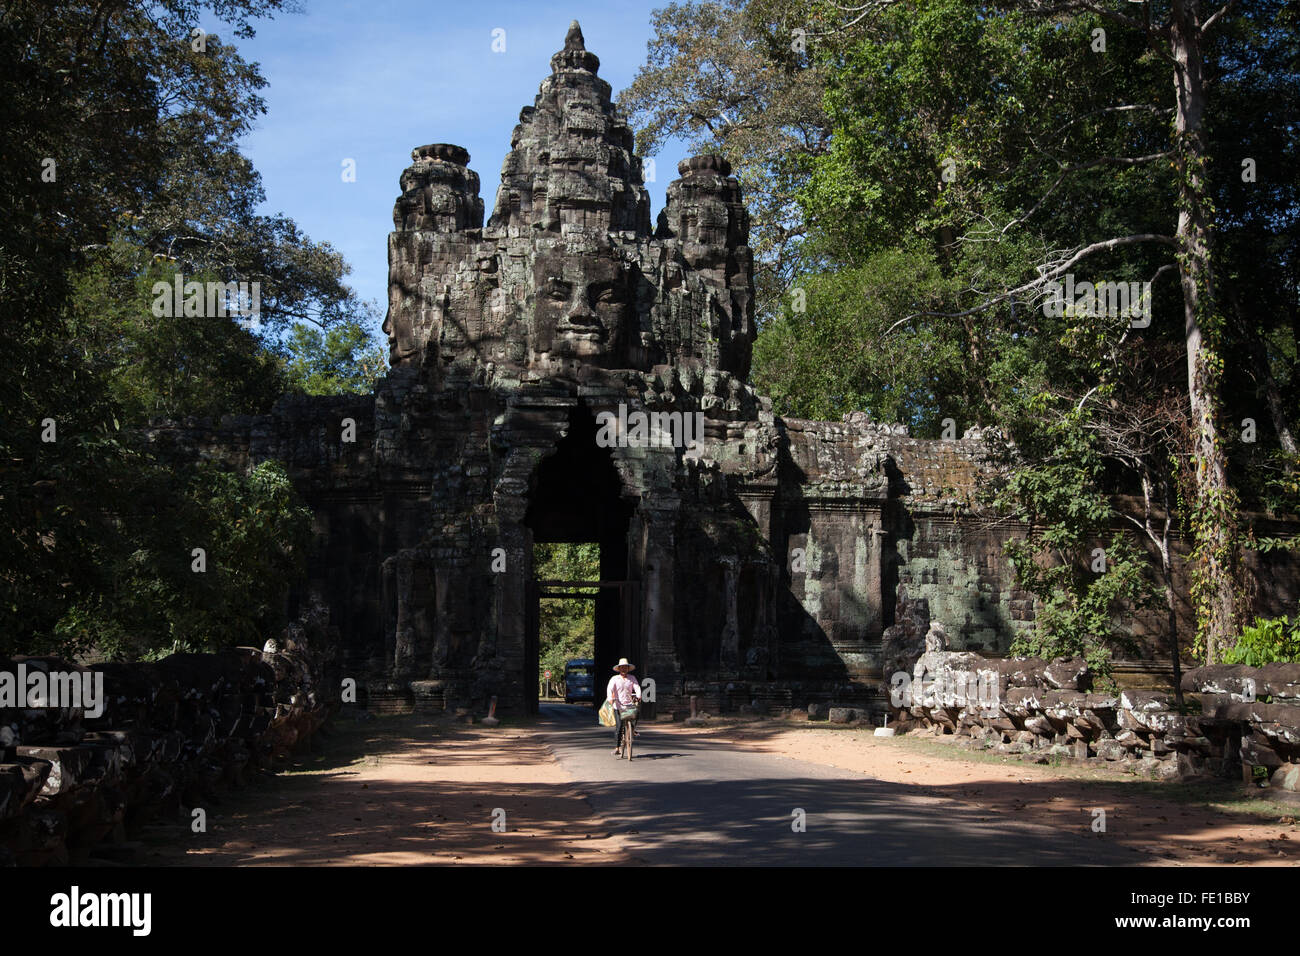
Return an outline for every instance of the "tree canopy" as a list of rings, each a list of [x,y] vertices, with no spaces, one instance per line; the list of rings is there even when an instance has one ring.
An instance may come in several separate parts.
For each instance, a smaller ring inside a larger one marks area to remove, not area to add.
[[[283,391],[352,391],[379,373],[379,354],[370,340],[371,317],[344,282],[349,268],[335,249],[307,238],[289,218],[258,211],[265,198],[259,176],[239,149],[239,139],[265,110],[258,67],[240,57],[235,40],[252,36],[256,21],[295,9],[281,0],[175,0],[49,3],[0,1],[0,155],[8,172],[0,183],[0,289],[7,317],[0,325],[0,403],[0,651],[137,654],[155,647],[253,641],[283,616],[283,593],[295,576],[305,542],[305,514],[281,469],[269,462],[246,474],[161,461],[136,428],[152,419],[265,411]],[[240,300],[247,314],[192,314],[156,308],[159,287],[180,281],[257,289]],[[197,24],[214,16],[228,27],[228,36],[205,34]],[[196,571],[195,548],[206,554],[206,571]]]
[[[1192,540],[1199,648],[1213,660],[1241,629],[1247,601],[1241,554],[1252,545],[1247,510],[1298,511],[1294,425],[1300,402],[1296,360],[1300,211],[1293,174],[1300,88],[1296,3],[1283,0],[1206,9],[1192,0],[1135,5],[1117,0],[1002,0],[878,0],[856,4],[732,0],[672,5],[657,12],[649,58],[621,101],[643,126],[638,143],[651,150],[670,132],[730,158],[752,202],[756,253],[766,264],[753,376],[783,414],[832,418],[857,409],[932,438],[979,423],[1008,438],[1010,481],[990,493],[999,510],[1027,521],[1035,543],[1011,546],[1022,581],[1055,609],[1038,625],[1039,642],[1105,641],[1100,621],[1170,585],[1169,538],[1180,530]],[[1148,550],[1143,586],[1132,574],[1145,556],[1111,553],[1107,575],[1086,574],[1089,550],[1112,529],[1135,520]],[[1060,301],[1076,285],[1138,292],[1127,313]]]

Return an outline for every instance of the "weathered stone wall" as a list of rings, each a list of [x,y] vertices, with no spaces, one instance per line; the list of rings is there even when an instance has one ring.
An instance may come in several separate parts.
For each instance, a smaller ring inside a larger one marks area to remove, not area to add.
[[[994,655],[1007,653],[1017,630],[1032,625],[1033,596],[1015,588],[1013,570],[1003,552],[1003,545],[1019,528],[993,528],[947,515],[919,511],[908,514],[912,535],[898,540],[898,583],[929,600],[935,618],[943,621],[957,647]]]
[[[190,822],[190,810],[202,807],[214,791],[242,785],[253,768],[272,768],[309,739],[339,705],[341,678],[335,658],[342,642],[323,609],[315,609],[290,626],[281,638],[264,649],[239,648],[211,654],[174,654],[155,663],[96,664],[87,669],[53,657],[0,660],[0,672],[60,671],[103,675],[103,712],[93,719],[84,708],[0,708],[0,865],[57,865],[84,860],[101,841],[120,843],[160,814]]]
[[[1005,656],[1018,630],[1034,626],[1034,596],[1014,587],[1014,570],[1004,553],[1004,543],[1027,532],[1019,523],[996,518],[980,500],[981,489],[994,475],[983,436],[977,427],[955,440],[912,439],[904,426],[872,423],[863,413],[852,413],[840,423],[783,420],[791,461],[780,490],[785,501],[807,500],[812,504],[789,509],[790,548],[801,547],[813,558],[806,576],[792,575],[792,589],[822,631],[845,641],[855,635],[875,646],[892,620],[895,592],[900,585],[928,601],[933,616],[944,623],[954,648]],[[1294,552],[1245,553],[1246,574],[1254,581],[1253,613],[1266,616],[1293,614],[1300,603],[1300,560]],[[1121,661],[1118,672],[1139,674],[1147,663],[1169,669],[1168,622],[1163,607],[1129,612],[1115,621],[1116,632],[1132,639],[1137,653]],[[1172,540],[1178,628],[1183,647],[1196,629],[1189,597],[1188,544],[1175,534]],[[1294,537],[1296,524],[1248,514],[1246,519],[1259,536]],[[1121,522],[1113,530],[1129,536],[1139,548],[1150,547],[1131,525]],[[1140,514],[1139,502],[1120,498],[1118,506]],[[863,596],[863,566],[868,570],[870,593]],[[874,548],[867,544],[868,534],[878,537]]]

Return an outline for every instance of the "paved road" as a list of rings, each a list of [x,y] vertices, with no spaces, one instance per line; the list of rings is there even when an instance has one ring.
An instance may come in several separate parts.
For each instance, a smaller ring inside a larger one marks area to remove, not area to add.
[[[1137,854],[1087,838],[1085,832],[1069,833],[971,808],[951,798],[922,795],[906,785],[887,783],[843,769],[751,751],[706,737],[681,737],[642,723],[632,762],[612,757],[613,731],[599,726],[589,706],[542,703],[538,729],[565,770],[617,833],[626,834],[629,856],[651,864],[772,865],[1131,865],[1142,860]],[[796,807],[806,812],[806,832],[791,830]]]

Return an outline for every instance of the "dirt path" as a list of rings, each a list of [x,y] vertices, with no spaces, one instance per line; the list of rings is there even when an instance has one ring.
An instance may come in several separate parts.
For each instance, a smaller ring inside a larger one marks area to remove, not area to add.
[[[258,781],[207,805],[208,832],[196,834],[180,823],[153,824],[142,837],[137,862],[159,865],[279,865],[542,864],[628,862],[611,828],[576,787],[537,732],[519,725],[490,728],[391,716],[362,723],[342,722],[314,754],[302,755],[293,769]],[[721,721],[707,729],[655,723],[654,735],[711,738],[721,745],[838,768],[891,784],[905,784],[915,796],[946,798],[978,812],[977,821],[995,826],[1002,819],[1046,825],[1132,851],[1134,864],[1195,865],[1220,864],[1291,865],[1300,864],[1300,808],[1277,805],[1230,783],[1189,786],[1159,783],[1086,768],[1037,766],[1009,758],[957,749],[949,742],[912,738],[875,738],[869,729]],[[1106,812],[1106,832],[1091,831],[1097,808]],[[492,829],[495,808],[506,810],[504,833]]]
[[[542,742],[527,730],[503,727],[493,729],[408,718],[380,718],[363,724],[343,724],[317,755],[301,756],[299,768],[226,795],[222,803],[209,805],[207,833],[194,834],[187,825],[169,824],[147,827],[141,862],[159,865],[386,865],[480,863],[499,865],[585,863],[607,859],[611,841],[587,801],[572,787]],[[493,832],[493,810],[508,807],[504,832]]]
[[[1231,782],[1189,785],[1160,783],[1114,772],[1073,767],[1045,767],[1002,756],[970,752],[953,746],[952,738],[942,741],[915,737],[875,738],[870,729],[837,729],[826,725],[807,727],[757,722],[712,728],[690,728],[680,725],[655,725],[683,735],[705,735],[762,752],[854,771],[882,781],[910,784],[923,794],[953,798],[988,812],[988,820],[1004,815],[1061,828],[1091,831],[1096,809],[1105,810],[1106,830],[1095,839],[1116,841],[1138,854],[1134,861],[1161,865],[1300,865],[1300,807],[1272,803],[1263,790],[1252,793]]]

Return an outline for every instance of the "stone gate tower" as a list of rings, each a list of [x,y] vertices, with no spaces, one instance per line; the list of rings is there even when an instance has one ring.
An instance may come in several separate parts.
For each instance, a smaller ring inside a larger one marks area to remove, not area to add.
[[[394,552],[382,561],[386,614],[392,620],[390,676],[433,698],[465,699],[492,692],[520,707],[533,693],[536,649],[532,546],[538,540],[598,541],[603,581],[612,586],[597,601],[597,654],[601,664],[627,654],[671,696],[693,651],[679,647],[683,621],[697,620],[701,609],[676,603],[707,591],[716,605],[708,653],[733,677],[743,669],[741,628],[763,642],[750,664],[766,676],[776,635],[775,587],[780,574],[747,513],[728,514],[717,456],[724,449],[753,476],[774,476],[776,436],[756,394],[745,384],[754,332],[752,264],[745,207],[725,159],[705,155],[683,162],[654,230],[631,129],[611,104],[610,91],[575,21],[533,104],[521,111],[488,223],[466,150],[445,143],[419,147],[402,176],[390,244],[389,334],[393,373],[379,395],[377,465],[382,475],[425,478],[431,491],[394,531]],[[595,441],[603,412],[613,421],[663,422],[665,440]],[[706,431],[690,448],[672,425],[703,421]],[[721,564],[718,539],[748,540]],[[688,516],[694,507],[708,514],[699,525]]]
[[[1005,652],[1013,627],[1030,615],[1029,602],[1012,592],[999,536],[960,527],[978,473],[979,437],[932,443],[855,414],[838,423],[781,419],[747,382],[755,327],[747,214],[737,181],[721,156],[697,156],[681,163],[654,226],[633,137],[574,22],[532,105],[521,110],[489,217],[465,149],[444,143],[418,147],[401,179],[389,244],[391,369],[372,397],[284,398],[272,413],[201,428],[174,426],[169,439],[240,466],[273,457],[284,462],[317,517],[307,585],[293,600],[323,602],[341,635],[344,667],[369,697],[414,697],[428,707],[481,706],[494,694],[506,712],[536,707],[539,591],[532,566],[533,544],[547,540],[599,543],[602,587],[596,600],[596,657],[604,673],[622,655],[655,682],[661,707],[698,695],[707,709],[879,701],[881,637],[892,621],[899,584],[943,621],[958,648]]]

